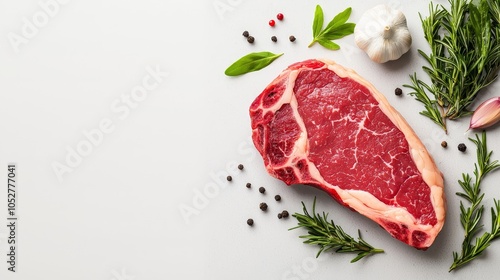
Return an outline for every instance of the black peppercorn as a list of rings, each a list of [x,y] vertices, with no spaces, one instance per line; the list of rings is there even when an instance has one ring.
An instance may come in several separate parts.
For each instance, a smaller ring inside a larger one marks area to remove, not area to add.
[[[248,36],[247,38],[247,42],[252,44],[253,42],[254,44],[255,38],[252,36]]]
[[[248,219],[247,222],[248,225],[251,226],[255,223],[254,222],[253,219]]]
[[[282,213],[281,212],[283,218],[285,218],[289,217],[289,212],[285,210],[283,210]]]
[[[228,176],[226,177],[227,181],[232,181],[232,176]]]
[[[462,152],[465,152],[467,148],[465,144],[464,143],[460,143],[458,146],[458,150]]]
[[[279,195],[277,195],[274,197],[276,201],[280,201],[281,200],[281,196]]]
[[[243,170],[244,168],[243,164],[239,164],[238,167],[239,170]]]
[[[396,88],[395,91],[395,95],[399,96],[402,95],[402,89],[400,88]]]
[[[278,213],[277,217],[279,218],[277,219],[282,219],[282,213]]]
[[[246,187],[248,188],[251,188],[251,183],[246,183]]]
[[[266,211],[268,207],[268,206],[265,202],[261,202],[263,203],[260,203],[259,207],[262,211]]]
[[[292,43],[293,42],[296,40],[295,36],[291,35],[290,37],[289,35],[289,39]]]
[[[260,193],[265,193],[265,191],[266,191],[264,187],[260,187],[259,190]]]
[[[247,31],[245,31],[241,34],[245,37],[249,37],[249,32]]]
[[[276,36],[272,36],[271,39],[273,42],[277,42],[277,37]]]
[[[447,147],[447,142],[446,141],[442,141],[441,144],[442,147],[445,148]]]

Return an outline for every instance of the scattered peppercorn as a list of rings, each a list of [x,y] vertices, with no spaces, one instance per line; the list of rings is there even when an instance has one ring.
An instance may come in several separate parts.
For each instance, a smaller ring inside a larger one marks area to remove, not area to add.
[[[273,42],[277,42],[277,37],[276,36],[272,36],[271,39]]]
[[[260,187],[259,190],[260,193],[265,193],[265,191],[266,191],[264,187]]]
[[[285,218],[289,217],[289,212],[285,210],[283,210],[282,213],[281,212],[283,218]]]
[[[276,26],[275,25],[275,21],[271,19],[270,21],[269,19],[269,25],[272,27]]]
[[[248,188],[251,188],[251,183],[246,183],[246,187]]]
[[[275,197],[274,197],[276,201],[280,201],[281,200],[281,196],[279,195],[275,195]]]
[[[232,181],[232,176],[228,176],[226,177],[227,181]]]
[[[289,35],[289,39],[292,43],[293,42],[296,40],[296,37],[292,35],[290,37]]]
[[[442,147],[445,148],[447,147],[447,142],[446,141],[442,141],[441,144]]]
[[[265,202],[261,202],[263,203],[260,203],[259,207],[262,211],[266,211],[268,207],[268,206]]]
[[[282,219],[282,213],[278,213],[277,217],[280,219]]]
[[[282,13],[278,13],[276,17],[277,17],[277,19],[281,21],[282,20],[284,19],[284,15]]]
[[[467,148],[465,144],[464,143],[460,143],[458,146],[458,150],[462,152],[465,152]]]
[[[252,36],[248,36],[247,38],[247,42],[252,44],[253,42],[254,44],[255,38]]]
[[[249,226],[253,226],[254,222],[254,220],[253,219],[249,219],[248,218],[247,223]]]
[[[242,34],[244,37],[249,37],[249,32],[245,30]]]
[[[243,164],[239,164],[238,167],[239,170],[243,170],[244,168]]]
[[[399,96],[402,95],[402,89],[398,87],[398,88],[395,89],[395,95]]]

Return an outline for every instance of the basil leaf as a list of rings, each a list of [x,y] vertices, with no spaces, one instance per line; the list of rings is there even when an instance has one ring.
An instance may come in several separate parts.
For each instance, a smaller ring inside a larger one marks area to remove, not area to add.
[[[313,22],[313,37],[317,37],[321,31],[322,27],[323,27],[324,19],[323,11],[320,5],[317,5],[316,7],[315,14]]]
[[[313,39],[308,47],[310,47],[316,42],[328,49],[334,50],[338,50],[341,46],[329,41],[338,39],[353,33],[355,25],[354,23],[346,23],[350,16],[352,11],[351,7],[346,8],[346,9],[338,14],[330,21],[325,29],[321,30],[323,24],[324,18],[323,11],[319,4],[316,7],[314,20],[313,21]]]
[[[351,34],[354,32],[355,24],[353,23],[346,23],[339,26],[324,33],[322,37],[329,40],[333,40],[341,38]]]
[[[255,52],[246,55],[242,57],[235,62],[231,65],[225,70],[225,75],[230,76],[236,76],[259,70],[267,66],[284,53],[279,54],[275,54],[270,52]]]
[[[317,42],[322,46],[328,49],[332,50],[336,50],[340,49],[340,46],[337,44],[329,40],[318,40]]]
[[[333,20],[329,23],[325,29],[325,30],[329,30],[330,29],[335,28],[345,23],[346,23],[350,16],[353,8],[349,7],[347,9],[335,16]]]

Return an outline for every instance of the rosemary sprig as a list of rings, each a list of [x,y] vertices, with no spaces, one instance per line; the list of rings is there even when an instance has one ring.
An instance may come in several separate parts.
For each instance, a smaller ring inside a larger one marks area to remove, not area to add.
[[[298,226],[290,229],[304,228],[308,230],[308,235],[303,235],[298,237],[306,239],[303,243],[310,244],[316,244],[320,246],[320,249],[316,256],[317,257],[323,252],[330,250],[335,250],[336,253],[357,253],[357,256],[351,260],[351,264],[365,257],[373,254],[385,252],[381,249],[376,249],[361,238],[360,232],[358,229],[358,241],[343,231],[341,227],[337,225],[331,219],[328,223],[328,214],[324,212],[322,215],[315,212],[316,199],[315,197],[312,208],[313,216],[311,216],[303,202],[302,202],[304,214],[296,213],[291,216],[295,217],[298,221]]]
[[[421,67],[430,79],[430,84],[419,79],[416,73],[410,76],[411,85],[403,85],[414,90],[410,94],[414,96],[417,101],[423,103],[425,109],[421,113],[446,130],[446,119],[457,119],[472,113],[468,109],[480,91],[494,81],[500,68],[500,0],[479,0],[477,4],[471,0],[449,0],[451,7],[449,11],[441,5],[435,5],[431,2],[429,8],[429,16],[425,18],[420,15],[425,38],[430,46],[431,52],[427,54],[419,49],[420,54],[429,65]]]
[[[476,134],[476,139],[468,138],[477,146],[477,164],[475,164],[474,177],[474,182],[469,174],[462,174],[462,180],[458,181],[464,192],[457,192],[456,194],[471,204],[466,208],[461,200],[460,205],[460,220],[465,232],[460,254],[457,252],[453,252],[453,263],[448,271],[456,269],[468,263],[476,258],[490,245],[493,240],[500,237],[500,201],[494,200],[495,206],[491,208],[492,222],[491,232],[484,232],[482,236],[476,239],[477,235],[482,228],[481,220],[484,210],[484,206],[482,202],[485,193],[481,193],[480,185],[482,180],[487,174],[500,167],[499,160],[491,161],[492,150],[488,152],[486,134],[484,131],[481,138]],[[474,237],[475,245],[473,242]]]

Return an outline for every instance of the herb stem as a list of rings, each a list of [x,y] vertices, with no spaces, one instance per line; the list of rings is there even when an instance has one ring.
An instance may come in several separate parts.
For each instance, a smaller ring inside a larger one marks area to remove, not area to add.
[[[471,206],[465,207],[462,201],[460,203],[460,218],[461,224],[464,230],[464,237],[460,254],[457,252],[453,252],[453,262],[449,269],[450,272],[470,262],[480,255],[496,238],[500,237],[500,200],[494,200],[495,206],[491,208],[492,224],[490,232],[484,232],[482,236],[475,239],[475,244],[473,244],[474,238],[483,227],[481,220],[484,210],[484,206],[482,202],[484,195],[481,191],[480,186],[484,177],[491,172],[500,168],[499,160],[491,161],[492,151],[488,151],[487,144],[486,133],[483,131],[481,138],[476,134],[476,139],[469,138],[477,146],[477,162],[473,173],[475,177],[473,183],[470,174],[462,174],[462,180],[457,181],[464,191],[455,194],[466,200]]]
[[[312,46],[317,42],[322,46],[328,49],[332,50],[336,50],[340,49],[340,46],[332,41],[333,40],[339,39],[351,34],[354,32],[355,24],[353,23],[347,23],[347,21],[351,15],[352,7],[347,8],[343,11],[336,15],[327,25],[323,30],[324,18],[323,10],[320,5],[317,5],[315,11],[313,22],[313,38],[312,42],[308,46],[309,49]]]
[[[315,212],[316,198],[314,200],[312,209],[313,215],[309,214],[307,209],[303,202],[302,202],[304,214],[296,213],[292,215],[298,222],[298,226],[290,229],[304,228],[308,230],[308,235],[303,235],[298,237],[306,239],[303,243],[310,244],[316,244],[320,246],[320,248],[316,256],[317,258],[323,251],[334,250],[338,253],[357,253],[357,256],[351,260],[351,263],[355,262],[367,256],[384,252],[384,250],[375,248],[362,239],[361,236],[360,230],[358,230],[358,239],[357,241],[351,236],[344,232],[342,228],[334,223],[333,220],[328,221],[328,215],[324,211],[322,215]]]
[[[449,0],[451,6],[449,10],[445,9],[442,5],[435,5],[431,2],[429,6],[429,14],[426,18],[420,17],[425,38],[430,46],[430,54],[419,50],[420,55],[425,59],[429,66],[421,67],[430,79],[430,85],[419,79],[416,74],[410,76],[412,84],[404,86],[415,90],[410,94],[426,108],[420,113],[429,118],[439,125],[446,131],[446,119],[457,119],[472,114],[468,109],[482,89],[494,81],[500,68],[500,25],[497,13],[500,9],[500,0]]]

